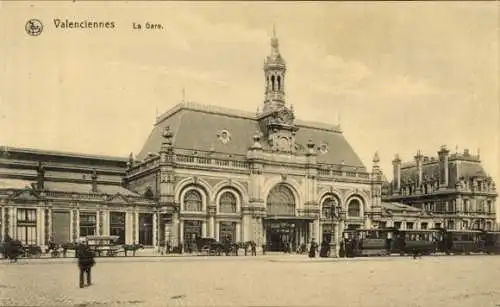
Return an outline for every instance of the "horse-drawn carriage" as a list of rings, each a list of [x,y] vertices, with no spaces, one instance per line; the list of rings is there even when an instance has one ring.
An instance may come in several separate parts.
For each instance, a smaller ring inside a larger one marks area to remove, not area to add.
[[[87,236],[86,238],[89,246],[96,256],[117,256],[122,247],[122,246],[116,243],[119,237],[117,236]]]
[[[198,249],[202,254],[211,255],[215,255],[220,256],[224,251],[224,245],[213,238],[199,238],[196,240],[196,244]]]
[[[9,238],[6,238],[6,240],[0,243],[0,252],[4,259],[9,259],[12,261],[17,261],[17,259],[22,257],[27,258],[39,258],[42,254],[42,250],[40,246],[32,244],[24,245],[21,242],[21,241]]]

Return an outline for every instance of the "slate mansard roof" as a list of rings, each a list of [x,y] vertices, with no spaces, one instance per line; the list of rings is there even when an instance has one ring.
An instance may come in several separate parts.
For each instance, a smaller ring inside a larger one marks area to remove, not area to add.
[[[163,131],[168,125],[173,133],[173,147],[190,150],[211,151],[230,155],[245,156],[253,141],[252,137],[260,130],[256,115],[251,113],[188,102],[182,102],[158,118],[154,127],[137,157],[139,160],[143,160],[150,153],[156,153],[160,151],[161,144],[164,140],[162,136]],[[347,141],[338,127],[325,124],[295,120],[296,124],[299,128],[296,135],[296,142],[301,149],[297,150],[298,155],[305,153],[306,145],[310,138],[317,147],[325,143],[329,150],[325,153],[318,151],[317,159],[318,163],[332,164],[349,166],[364,170],[365,168],[361,160]],[[225,144],[219,140],[218,134],[225,130],[230,133],[230,141]]]
[[[455,153],[450,155],[448,164],[449,170],[449,183],[452,187],[461,178],[465,178],[465,179],[474,177],[487,178],[488,175],[484,169],[478,156],[473,156],[466,154]],[[440,176],[439,162],[437,158],[430,159],[425,157],[422,167],[423,177],[424,181],[431,179],[438,179]],[[401,169],[401,183],[416,182],[418,177],[418,173],[416,164],[414,161],[403,163]],[[461,162],[457,166],[456,162]]]

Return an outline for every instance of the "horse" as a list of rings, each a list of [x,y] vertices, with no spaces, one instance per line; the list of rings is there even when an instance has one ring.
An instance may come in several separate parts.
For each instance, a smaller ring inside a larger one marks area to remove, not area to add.
[[[140,249],[144,249],[144,248],[143,244],[137,244],[133,243],[135,244],[126,244],[122,245],[122,246],[124,250],[125,256],[127,256],[127,252],[130,251],[132,251],[134,256],[136,255],[136,251]]]

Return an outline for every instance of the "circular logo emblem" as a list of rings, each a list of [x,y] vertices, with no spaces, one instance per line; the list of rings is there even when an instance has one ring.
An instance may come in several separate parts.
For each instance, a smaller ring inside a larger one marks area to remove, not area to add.
[[[41,21],[37,19],[30,19],[26,24],[25,29],[28,35],[32,36],[36,36],[40,35],[43,29],[43,25]]]

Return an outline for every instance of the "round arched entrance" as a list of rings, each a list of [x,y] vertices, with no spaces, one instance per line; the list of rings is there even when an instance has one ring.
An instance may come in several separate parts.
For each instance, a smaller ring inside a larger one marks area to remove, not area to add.
[[[268,215],[287,216],[295,216],[295,205],[296,207],[295,198],[293,193],[287,185],[279,184],[270,191],[266,201],[267,213]]]
[[[266,232],[267,250],[272,251],[282,251],[289,252],[295,248],[297,240],[296,238],[298,225],[296,219],[296,199],[293,192],[290,187],[284,184],[278,184],[271,189],[266,199],[266,208],[267,214],[265,226]]]

